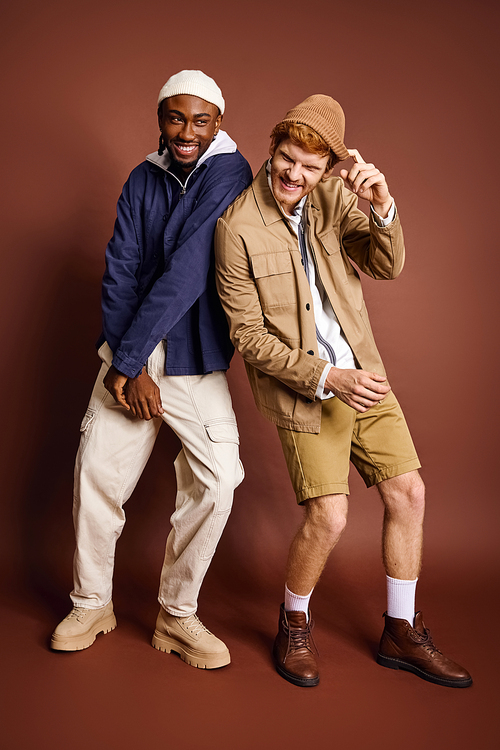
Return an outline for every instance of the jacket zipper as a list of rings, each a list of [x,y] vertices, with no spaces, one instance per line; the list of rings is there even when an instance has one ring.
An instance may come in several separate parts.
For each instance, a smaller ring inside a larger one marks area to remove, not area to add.
[[[186,193],[188,180],[191,176],[196,170],[195,168],[187,177],[185,183],[182,183],[176,175],[169,170],[165,171],[172,176],[181,185],[181,189],[180,196],[181,197]]]

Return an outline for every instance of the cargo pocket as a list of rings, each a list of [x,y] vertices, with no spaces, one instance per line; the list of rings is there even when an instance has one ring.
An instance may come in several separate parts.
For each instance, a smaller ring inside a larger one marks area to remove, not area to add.
[[[233,493],[236,486],[242,481],[243,475],[242,465],[238,457],[239,434],[236,421],[224,418],[205,421],[205,428],[209,439],[213,446],[214,459],[218,468],[219,475],[218,480],[218,497],[213,511],[209,529],[201,555],[202,559],[208,560],[212,557],[222,534],[232,507]]]
[[[211,441],[215,443],[235,443],[239,446],[239,435],[236,421],[229,421],[226,419],[216,419],[205,422],[205,428]]]
[[[207,422],[205,426],[210,439],[213,442],[233,443],[238,445],[240,444],[238,428],[236,422],[229,422],[226,420],[224,421]],[[238,466],[240,476],[236,479],[235,488],[242,482],[245,476],[245,471],[242,463],[240,459],[238,459]]]

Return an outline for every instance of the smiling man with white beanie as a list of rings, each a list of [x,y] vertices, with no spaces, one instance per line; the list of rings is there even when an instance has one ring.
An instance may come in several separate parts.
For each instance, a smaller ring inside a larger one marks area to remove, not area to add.
[[[132,171],[119,198],[114,234],[107,247],[102,292],[103,332],[97,346],[102,363],[81,428],[81,440],[75,466],[74,517],[76,540],[74,567],[73,609],[54,631],[51,643],[53,650],[72,651],[89,648],[99,633],[107,633],[117,626],[111,598],[115,547],[125,522],[124,505],[142,474],[163,421],[178,435],[182,448],[175,461],[177,492],[160,580],[160,610],[152,643],[158,650],[178,653],[187,664],[206,669],[221,667],[231,662],[227,646],[204,626],[196,615],[200,588],[231,509],[233,492],[244,476],[238,453],[239,437],[225,375],[233,352],[225,319],[214,284],[213,237],[216,220],[252,179],[251,167],[237,150],[236,144],[220,127],[226,104],[216,82],[199,70],[184,70],[168,79],[158,96],[159,149]]]

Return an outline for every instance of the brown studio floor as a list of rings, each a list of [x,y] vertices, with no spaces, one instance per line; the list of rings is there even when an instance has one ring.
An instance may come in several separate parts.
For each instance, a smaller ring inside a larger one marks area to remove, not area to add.
[[[321,681],[319,687],[305,690],[288,684],[274,672],[269,656],[278,608],[269,591],[250,588],[247,602],[236,588],[221,589],[217,574],[208,576],[199,610],[205,622],[231,646],[232,664],[222,670],[202,671],[188,666],[175,656],[159,653],[149,645],[157,608],[154,600],[119,582],[114,590],[118,629],[98,639],[90,649],[76,653],[51,653],[47,640],[57,619],[65,614],[65,602],[49,603],[11,593],[2,609],[2,749],[7,750],[119,749],[131,750],[161,746],[205,750],[285,747],[289,749],[343,747],[352,750],[387,748],[442,748],[492,750],[499,746],[497,621],[500,609],[487,597],[488,579],[482,575],[484,589],[475,585],[461,570],[448,578],[444,571],[421,587],[421,595],[437,644],[469,668],[475,681],[471,689],[447,689],[424,682],[412,675],[379,667],[373,659],[382,623],[378,600],[382,592],[379,571],[364,569],[353,575],[341,559],[334,571],[326,573],[315,596],[316,639],[321,653]],[[363,602],[351,594],[362,589]]]

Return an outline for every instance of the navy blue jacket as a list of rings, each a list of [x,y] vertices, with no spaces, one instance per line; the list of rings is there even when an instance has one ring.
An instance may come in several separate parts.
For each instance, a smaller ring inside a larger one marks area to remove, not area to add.
[[[216,291],[214,273],[213,234],[217,220],[227,207],[252,182],[251,168],[228,135],[221,131],[188,178],[184,188],[168,168],[170,157],[153,155],[132,171],[119,198],[114,233],[106,251],[106,266],[102,290],[103,334],[100,341],[105,339],[113,352],[113,366],[129,377],[137,376],[155,347],[164,338],[167,342],[166,375],[189,375],[227,369],[233,352],[225,317]]]

